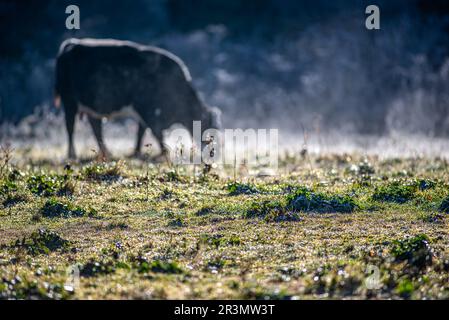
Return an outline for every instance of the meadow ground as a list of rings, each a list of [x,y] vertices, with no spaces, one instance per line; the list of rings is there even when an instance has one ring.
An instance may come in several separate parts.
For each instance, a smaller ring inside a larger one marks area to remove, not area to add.
[[[70,165],[27,159],[13,152],[21,161],[7,163],[4,153],[0,165],[0,298],[73,299],[226,299],[231,298],[254,299],[362,299],[371,298],[440,299],[449,298],[449,241],[448,232],[449,188],[448,161],[436,158],[395,158],[380,160],[375,157],[365,158],[357,154],[304,156],[284,154],[277,176],[257,176],[258,168],[223,168],[204,173],[201,167],[173,167],[136,160],[110,162],[84,161]]]

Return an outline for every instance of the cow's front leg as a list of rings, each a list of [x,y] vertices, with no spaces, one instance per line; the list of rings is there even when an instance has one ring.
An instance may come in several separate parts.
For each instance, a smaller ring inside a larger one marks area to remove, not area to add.
[[[159,131],[153,131],[153,135],[154,135],[156,139],[156,143],[160,144],[159,145],[161,150],[161,154],[154,159],[158,162],[162,162],[166,161],[166,162],[170,163],[170,158],[169,160],[170,155],[170,152],[165,144],[164,145],[163,138],[163,134],[162,130],[157,130]]]
[[[103,158],[110,158],[111,154],[108,151],[106,147],[103,139],[102,128],[102,120],[97,118],[89,117],[89,121],[91,125],[94,134],[97,141],[98,146],[100,150],[100,156]]]

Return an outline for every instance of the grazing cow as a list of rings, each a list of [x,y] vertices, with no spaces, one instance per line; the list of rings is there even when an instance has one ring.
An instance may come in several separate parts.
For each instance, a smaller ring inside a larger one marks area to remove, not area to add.
[[[192,132],[192,121],[201,120],[202,130],[213,128],[219,129],[220,113],[218,109],[209,107],[202,103],[191,83],[191,77],[186,66],[177,56],[160,48],[138,44],[133,42],[104,39],[68,39],[61,44],[56,63],[55,96],[55,105],[59,106],[61,100],[64,106],[66,126],[68,134],[68,158],[76,158],[73,142],[75,117],[78,112],[87,114],[101,152],[105,157],[108,153],[102,135],[102,119],[114,117],[125,114],[132,114],[139,122],[135,155],[140,154],[142,138],[147,128],[151,128],[163,152],[167,151],[162,141],[162,132],[175,123],[180,123]]]

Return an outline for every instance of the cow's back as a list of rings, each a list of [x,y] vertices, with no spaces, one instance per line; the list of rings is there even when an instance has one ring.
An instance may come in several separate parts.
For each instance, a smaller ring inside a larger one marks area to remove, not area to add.
[[[95,39],[70,39],[63,42],[58,53],[56,77],[56,90],[61,96],[66,95],[73,97],[77,102],[95,109],[101,113],[108,113],[127,105],[133,104],[144,95],[150,95],[165,91],[163,86],[171,86],[175,83],[192,81],[185,64],[176,56],[162,49],[126,41]]]
[[[64,41],[59,48],[58,59],[65,55],[75,52],[80,55],[75,54],[73,57],[77,61],[72,61],[79,63],[81,59],[85,58],[92,54],[104,60],[105,57],[118,59],[120,60],[111,61],[118,64],[127,63],[126,59],[132,58],[128,62],[132,62],[133,58],[159,59],[167,64],[171,64],[174,68],[178,68],[182,71],[183,75],[187,81],[191,81],[191,77],[187,67],[180,58],[166,50],[157,47],[142,45],[134,42],[109,39],[93,39],[87,38],[83,39],[71,38]]]

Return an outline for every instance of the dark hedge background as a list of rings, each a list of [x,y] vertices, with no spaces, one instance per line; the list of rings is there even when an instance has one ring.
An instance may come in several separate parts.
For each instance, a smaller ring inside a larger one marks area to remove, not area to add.
[[[338,128],[365,133],[381,133],[388,129],[416,130],[435,135],[448,134],[449,76],[449,0],[380,0],[376,1],[308,0],[149,0],[115,1],[69,0],[16,1],[0,0],[0,122],[16,122],[33,112],[36,107],[51,110],[54,58],[61,41],[69,37],[107,37],[132,40],[164,47],[179,55],[191,69],[195,84],[208,103],[218,105],[223,109],[226,123],[231,126],[281,125],[287,129],[318,121],[326,128]],[[380,5],[382,31],[369,32],[365,28],[365,9],[368,4]],[[65,7],[70,4],[79,5],[81,12],[81,31],[65,30]]]

